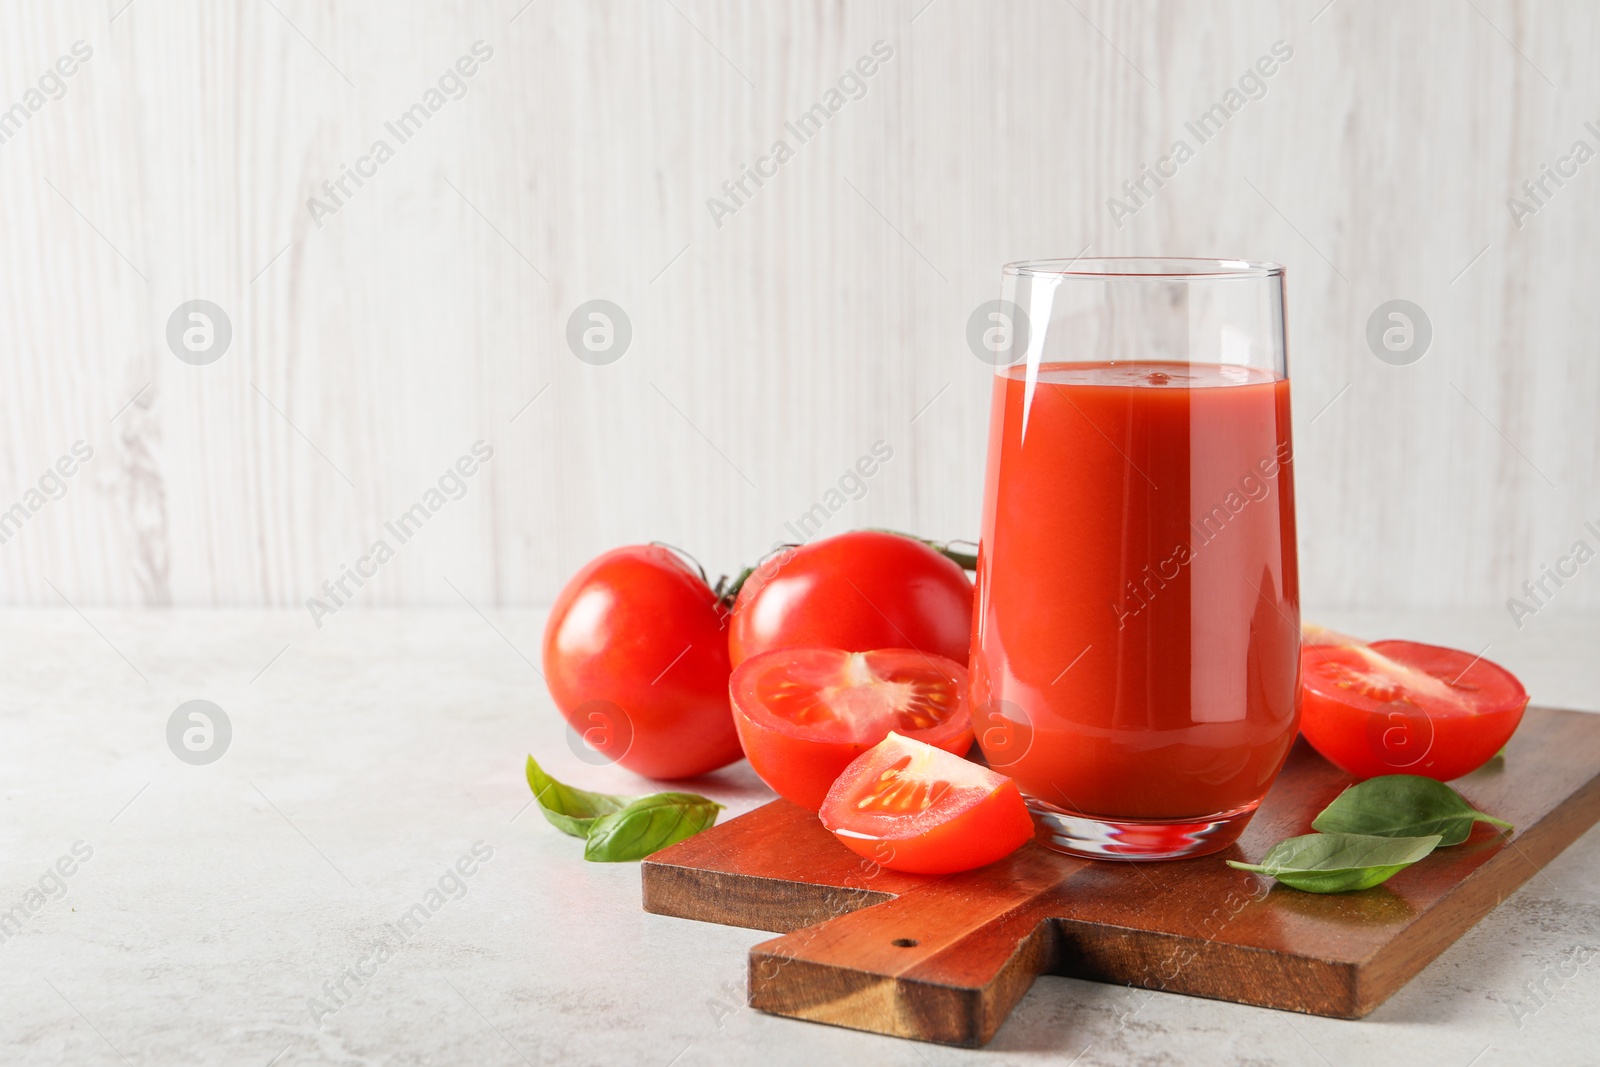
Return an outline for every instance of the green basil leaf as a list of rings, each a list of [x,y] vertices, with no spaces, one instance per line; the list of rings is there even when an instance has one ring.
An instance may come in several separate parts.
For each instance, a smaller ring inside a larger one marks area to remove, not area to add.
[[[668,792],[640,798],[618,811],[602,816],[590,826],[584,855],[587,860],[602,862],[617,862],[639,860],[713,825],[723,806],[699,795]]]
[[[570,835],[583,838],[588,836],[593,825],[599,818],[621,811],[639,798],[589,792],[563,784],[547,774],[530,755],[527,760],[526,777],[536,800],[546,819],[557,828]]]
[[[1264,856],[1260,865],[1227,861],[1228,865],[1237,869],[1264,873],[1294,888],[1314,893],[1333,893],[1371,888],[1385,881],[1394,874],[1428,855],[1441,842],[1438,835],[1419,837],[1385,837],[1344,833],[1318,833],[1288,839],[1277,844]]]
[[[1466,840],[1475,821],[1483,821],[1506,830],[1512,830],[1511,824],[1475,809],[1453,788],[1432,778],[1410,775],[1389,775],[1370,779],[1346,789],[1311,823],[1314,829],[1330,833],[1336,832],[1385,837],[1417,837],[1439,835],[1441,847],[1456,845]]]
[[[572,836],[586,839],[585,858],[592,861],[611,862],[638,860],[713,825],[722,806],[700,795],[672,792],[640,797],[595,793],[568,786],[548,775],[529,755],[525,774],[542,813],[552,825]]]

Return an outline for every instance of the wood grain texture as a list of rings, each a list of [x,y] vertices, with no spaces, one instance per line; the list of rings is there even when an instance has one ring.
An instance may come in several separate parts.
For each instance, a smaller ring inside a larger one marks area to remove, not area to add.
[[[1600,520],[1600,364],[1592,356],[1600,164],[1585,166],[1519,228],[1505,201],[1589,132],[1600,73],[1586,58],[1600,10],[1588,3],[1142,3],[946,0],[866,4],[513,0],[408,6],[299,0],[151,3],[28,0],[0,9],[0,109],[11,107],[79,39],[95,54],[0,150],[0,510],[11,507],[77,439],[95,458],[0,548],[0,603],[300,605],[360,556],[477,439],[493,444],[495,460],[352,598],[359,607],[459,603],[544,604],[582,561],[608,545],[662,538],[727,571],[762,554],[879,439],[895,456],[823,529],[880,524],[957,538],[977,534],[988,369],[966,349],[967,316],[996,293],[1001,262],[1048,254],[1241,255],[1287,263],[1306,606],[1498,606]],[[1106,204],[1281,39],[1294,57],[1131,218],[1115,219]],[[307,205],[480,39],[495,55],[332,216],[313,221]],[[707,205],[881,39],[895,56],[731,216],[715,220]],[[1433,321],[1432,349],[1413,367],[1380,364],[1363,340],[1371,311],[1395,296],[1419,302]],[[230,352],[207,368],[179,363],[164,342],[168,315],[196,296],[221,304],[235,330]],[[567,316],[596,296],[625,307],[635,336],[621,361],[592,367],[566,349]],[[1558,593],[1563,607],[1600,606],[1600,582],[1586,572]]]
[[[986,1043],[1039,973],[1050,973],[1334,1017],[1359,1018],[1373,1010],[1600,818],[1600,720],[1586,713],[1533,708],[1508,747],[1505,761],[1457,781],[1470,802],[1515,824],[1509,839],[1480,824],[1467,842],[1429,857],[1374,889],[1335,896],[1302,893],[1226,866],[1223,859],[1258,860],[1275,842],[1310,830],[1310,820],[1353,780],[1298,742],[1281,776],[1238,844],[1214,856],[1164,863],[1124,864],[1075,860],[1031,844],[996,865],[940,879],[903,875],[868,864],[834,840],[810,813],[784,801],[774,802],[659,853],[643,864],[644,907],[649,911],[785,933],[750,949],[749,1001],[762,1011],[969,1048]]]

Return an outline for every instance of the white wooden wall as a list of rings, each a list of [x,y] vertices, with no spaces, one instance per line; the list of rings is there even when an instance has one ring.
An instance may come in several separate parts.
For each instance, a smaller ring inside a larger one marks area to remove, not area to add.
[[[1589,162],[1519,228],[1505,201],[1580,138],[1600,149],[1600,6],[1584,2],[1305,0],[1283,4],[925,1],[882,3],[601,2],[316,3],[311,0],[35,0],[0,6],[0,109],[12,106],[80,39],[94,54],[0,149],[0,510],[11,507],[79,439],[94,457],[0,549],[0,602],[45,605],[303,605],[481,438],[495,455],[356,596],[360,605],[542,604],[585,558],[612,544],[660,538],[694,551],[715,574],[758,556],[880,439],[894,456],[826,530],[885,524],[953,538],[977,533],[988,371],[966,348],[965,323],[1008,259],[1080,253],[1248,256],[1288,264],[1304,586],[1309,607],[1499,605],[1600,520],[1599,161]],[[1149,204],[1118,226],[1106,201],[1177,138],[1280,39],[1294,55]],[[314,222],[306,202],[375,140],[479,39],[494,55],[337,213]],[[567,315],[593,297],[616,301],[632,320],[632,345],[617,363],[590,366],[566,348]],[[214,300],[232,320],[232,347],[208,367],[180,363],[165,343],[168,315],[193,298]],[[1435,335],[1420,363],[1390,367],[1367,350],[1367,316],[1393,297],[1421,304]],[[880,40],[894,53],[804,146],[784,130]],[[706,202],[783,137],[796,155],[719,228]],[[1599,562],[1560,591],[1559,609],[1600,606]]]

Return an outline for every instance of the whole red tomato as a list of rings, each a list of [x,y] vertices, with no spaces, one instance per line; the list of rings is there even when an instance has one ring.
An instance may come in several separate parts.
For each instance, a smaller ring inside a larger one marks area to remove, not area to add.
[[[967,664],[973,606],[973,586],[960,565],[921,541],[893,533],[864,530],[846,533],[780,552],[762,563],[746,579],[733,606],[727,641],[731,663],[735,668],[747,658],[776,648],[819,645],[856,653],[892,648],[912,648]]]
[[[614,549],[589,562],[570,580],[557,597],[546,624],[542,657],[547,684],[558,709],[591,747],[637,773],[654,778],[679,778],[705,773],[740,759],[742,754],[730,707],[728,649],[718,599],[701,575],[668,549],[653,544]]]

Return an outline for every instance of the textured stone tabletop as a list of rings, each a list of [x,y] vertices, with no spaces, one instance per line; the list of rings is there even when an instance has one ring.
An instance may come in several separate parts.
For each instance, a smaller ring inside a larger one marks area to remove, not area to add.
[[[555,832],[528,804],[522,757],[532,751],[556,776],[600,791],[645,792],[651,787],[619,768],[587,765],[572,753],[535,669],[542,612],[345,612],[316,630],[303,612],[0,612],[4,651],[0,690],[0,1063],[15,1064],[623,1064],[659,1067],[722,1064],[1172,1063],[1490,1065],[1600,1062],[1600,833],[1583,837],[1365,1021],[1337,1021],[1052,977],[1040,978],[986,1051],[972,1053],[765,1016],[743,1006],[745,953],[763,934],[644,914],[636,864],[585,864],[579,842]],[[1518,632],[1504,612],[1326,615],[1318,621],[1371,636],[1409,637],[1480,650],[1520,674],[1538,703],[1600,711],[1600,616],[1542,614]],[[179,705],[199,698],[222,707],[232,731],[223,756],[207,765],[182,762],[168,745],[168,722]],[[689,785],[743,812],[771,796],[742,763]]]

